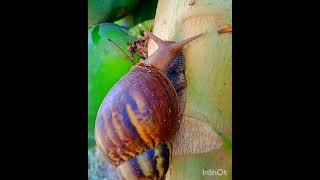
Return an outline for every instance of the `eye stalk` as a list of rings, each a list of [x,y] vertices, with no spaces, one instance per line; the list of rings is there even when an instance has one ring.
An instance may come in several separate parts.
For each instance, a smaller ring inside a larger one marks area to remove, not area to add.
[[[146,33],[147,33],[150,38],[158,45],[158,49],[149,57],[145,60],[145,64],[153,65],[153,66],[157,68],[161,71],[164,72],[177,55],[182,49],[185,45],[198,38],[204,34],[202,33],[197,35],[181,41],[179,42],[168,41],[164,41],[159,38],[149,31],[141,24],[138,26]]]

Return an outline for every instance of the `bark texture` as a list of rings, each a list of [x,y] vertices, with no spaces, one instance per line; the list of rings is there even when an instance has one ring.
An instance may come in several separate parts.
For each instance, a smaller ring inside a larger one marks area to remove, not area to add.
[[[232,162],[232,0],[159,0],[156,13],[153,32],[154,34],[164,40],[179,41],[201,33],[205,33],[203,36],[188,45],[183,49],[183,53],[185,60],[187,85],[186,94],[186,106],[184,117],[181,122],[181,128],[173,142],[173,160],[166,179],[231,179],[232,174],[231,170]],[[205,171],[222,169],[226,170],[227,175],[204,175]],[[157,48],[157,45],[150,39],[148,46],[148,53],[149,57]]]

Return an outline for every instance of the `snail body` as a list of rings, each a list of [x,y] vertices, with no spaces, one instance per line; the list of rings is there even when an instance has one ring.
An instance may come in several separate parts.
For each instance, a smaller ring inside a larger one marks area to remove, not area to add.
[[[163,41],[155,36],[147,30],[144,31],[156,42],[159,47],[155,53],[146,59],[144,63],[140,63],[131,68],[129,72],[114,85],[105,98],[101,105],[96,118],[95,135],[97,146],[103,153],[107,161],[111,164],[117,167],[118,176],[124,179],[163,179],[169,167],[171,152],[170,138],[177,132],[178,126],[178,120],[181,118],[184,107],[184,90],[186,83],[184,77],[184,65],[182,53],[180,53],[184,45],[201,36],[201,34],[182,41],[177,43],[169,41]]]

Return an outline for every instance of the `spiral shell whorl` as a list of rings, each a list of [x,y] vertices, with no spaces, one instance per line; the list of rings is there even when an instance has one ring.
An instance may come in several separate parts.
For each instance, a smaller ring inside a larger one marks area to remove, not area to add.
[[[105,98],[101,106],[97,115],[95,136],[97,144],[111,164],[117,166],[134,157],[167,141],[177,130],[177,120],[179,117],[179,110],[178,97],[174,87],[170,81],[163,73],[149,65],[148,66],[141,63],[133,67],[126,76],[125,76],[113,87]]]
[[[145,179],[152,180],[163,179],[169,167],[169,164],[171,160],[171,144],[167,143],[160,145],[141,154],[140,154],[118,166],[117,171],[119,176],[122,179],[138,180]]]

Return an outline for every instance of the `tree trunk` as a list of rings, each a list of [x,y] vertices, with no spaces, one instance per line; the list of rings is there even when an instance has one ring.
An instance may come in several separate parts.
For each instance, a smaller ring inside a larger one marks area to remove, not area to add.
[[[172,162],[166,178],[175,180],[192,179],[231,179],[232,153],[232,36],[230,32],[232,21],[232,0],[159,0],[154,25],[153,33],[162,39],[167,40],[179,41],[201,33],[205,33],[203,36],[186,46],[183,50],[186,65],[187,93],[186,109],[181,124],[183,127],[180,133],[173,143],[174,152]],[[152,40],[149,40],[148,51],[149,56],[158,48]],[[222,170],[225,170],[226,174],[221,175]]]

